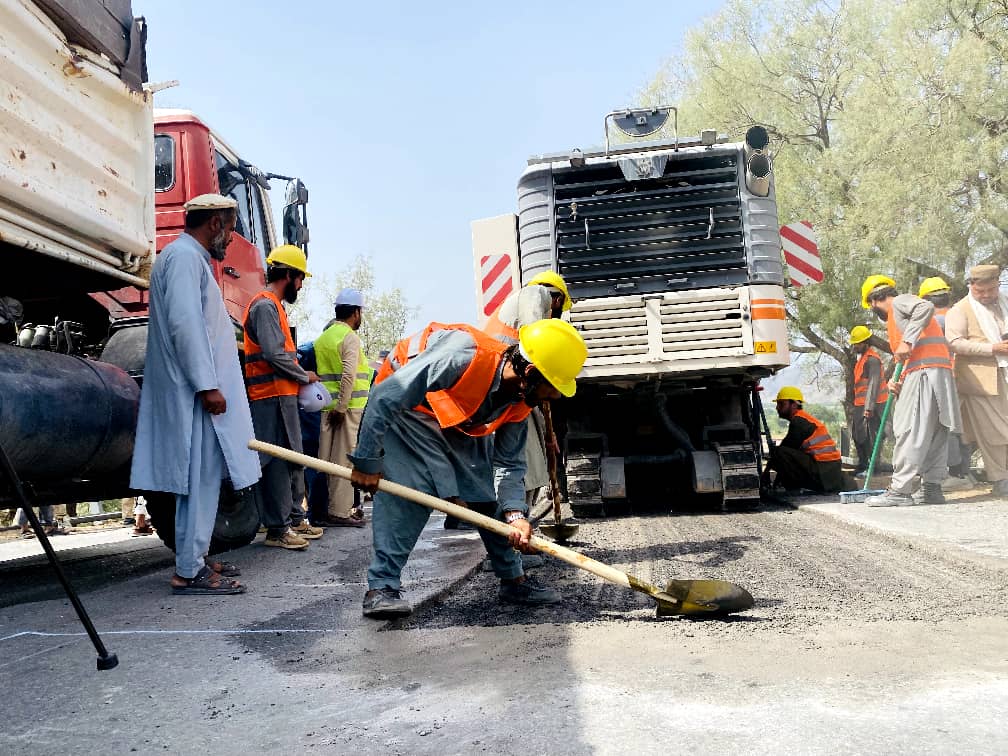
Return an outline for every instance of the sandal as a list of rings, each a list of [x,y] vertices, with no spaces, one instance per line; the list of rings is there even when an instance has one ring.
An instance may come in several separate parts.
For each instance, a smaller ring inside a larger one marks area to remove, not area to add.
[[[44,526],[44,533],[48,536],[64,535],[68,535],[67,531],[55,525]]]
[[[23,531],[20,536],[23,539],[35,539],[36,537],[35,532],[28,530],[30,531]]]
[[[145,526],[147,527],[139,528],[135,527],[132,531],[131,537],[138,537],[151,535],[155,534],[153,528],[149,526]]]
[[[240,569],[237,565],[224,561],[215,561],[205,558],[205,565],[218,574],[224,577],[237,577],[241,575]]]
[[[212,595],[216,594],[227,595],[244,593],[245,588],[236,581],[220,576],[208,567],[204,566],[194,578],[186,579],[174,574],[171,581],[173,593],[177,595]],[[176,580],[182,581],[182,585],[176,584]]]

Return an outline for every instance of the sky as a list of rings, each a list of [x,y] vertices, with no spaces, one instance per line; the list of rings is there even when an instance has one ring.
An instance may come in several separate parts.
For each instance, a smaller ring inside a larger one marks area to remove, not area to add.
[[[603,115],[631,103],[669,57],[680,51],[685,32],[722,7],[714,0],[636,5],[589,1],[468,3],[300,2],[213,0],[133,0],[134,14],[146,16],[149,25],[148,60],[151,82],[179,79],[181,86],[155,94],[155,106],[190,108],[245,158],[263,170],[301,177],[309,189],[310,270],[335,275],[361,253],[373,259],[379,289],[402,288],[409,303],[420,308],[410,331],[432,320],[474,322],[476,315],[470,221],[515,211],[517,182],[529,155],[601,144]],[[282,182],[274,181],[274,211],[282,201]]]

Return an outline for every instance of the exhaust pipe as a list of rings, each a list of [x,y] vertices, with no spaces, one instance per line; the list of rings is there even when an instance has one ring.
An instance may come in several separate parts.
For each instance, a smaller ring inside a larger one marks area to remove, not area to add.
[[[763,154],[769,144],[769,135],[767,129],[758,125],[754,125],[747,130],[745,137],[745,154],[747,163],[754,154]]]
[[[747,163],[745,181],[747,189],[753,194],[757,196],[764,197],[768,196],[770,185],[771,163],[768,155],[762,154],[753,154]]]

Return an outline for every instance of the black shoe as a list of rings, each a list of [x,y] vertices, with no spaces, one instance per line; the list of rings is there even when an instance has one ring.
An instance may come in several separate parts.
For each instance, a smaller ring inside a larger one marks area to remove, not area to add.
[[[363,616],[378,619],[391,619],[408,616],[412,611],[411,605],[402,598],[400,590],[386,587],[379,589],[371,589],[366,592],[363,602]]]
[[[561,603],[562,595],[556,590],[543,586],[532,578],[526,576],[523,582],[504,580],[500,582],[499,597],[502,602],[527,605],[547,605]]]
[[[929,505],[941,505],[946,503],[946,499],[942,491],[940,484],[934,483],[930,483],[924,482],[918,496],[922,504]]]

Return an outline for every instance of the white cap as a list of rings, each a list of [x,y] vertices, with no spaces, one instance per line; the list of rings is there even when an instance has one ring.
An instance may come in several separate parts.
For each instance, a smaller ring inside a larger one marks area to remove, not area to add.
[[[333,305],[346,305],[364,308],[364,297],[362,292],[356,289],[350,288],[345,288],[338,293]]]
[[[230,197],[212,193],[208,193],[193,198],[187,201],[184,205],[185,211],[198,210],[209,210],[234,209],[238,206],[236,200]]]
[[[318,412],[328,405],[332,402],[332,397],[325,385],[320,382],[313,382],[300,386],[298,394],[298,402],[300,409],[309,412]]]

